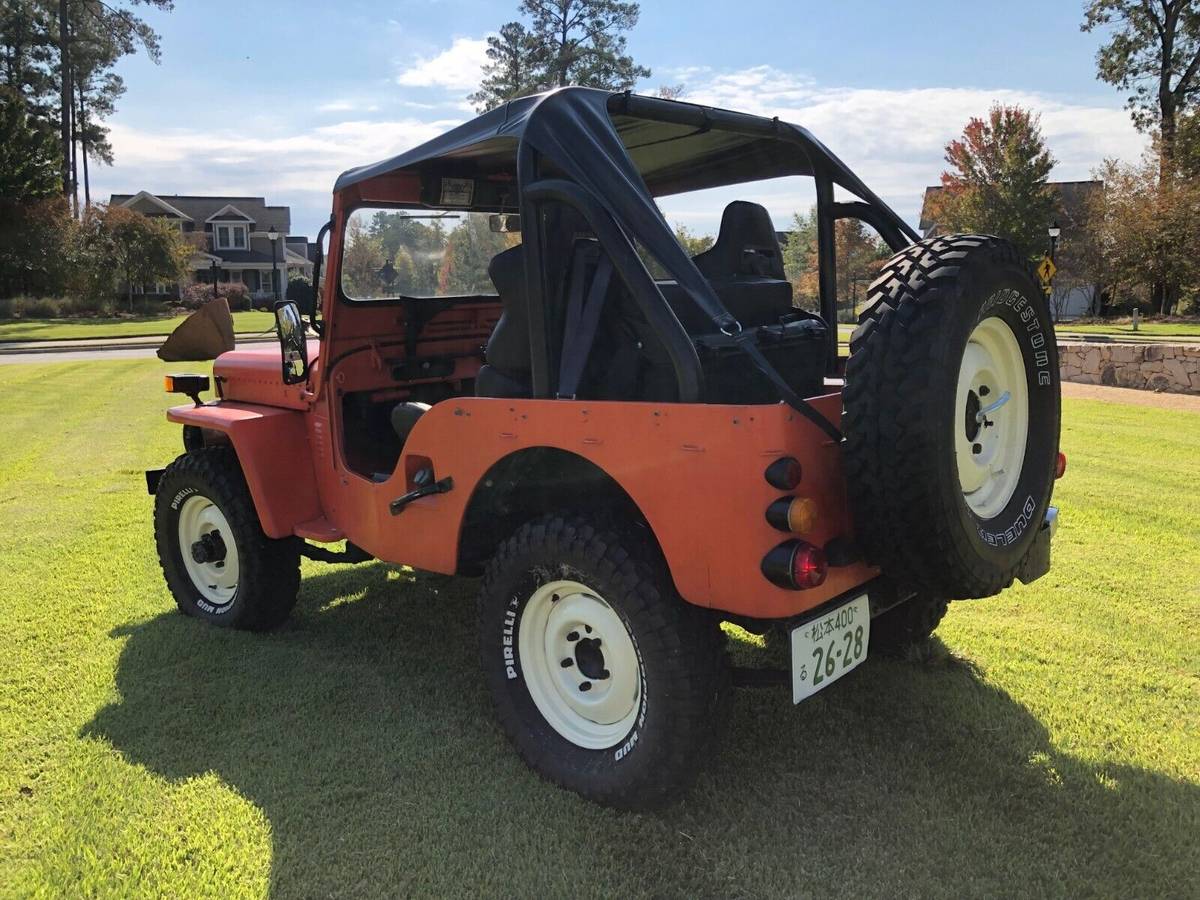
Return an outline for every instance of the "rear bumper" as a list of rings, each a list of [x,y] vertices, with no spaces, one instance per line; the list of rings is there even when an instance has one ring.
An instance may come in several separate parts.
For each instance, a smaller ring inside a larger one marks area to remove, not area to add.
[[[1029,584],[1047,573],[1050,567],[1051,543],[1058,526],[1058,509],[1052,506],[1047,509],[1046,516],[1031,548],[1017,573],[1017,577],[1023,584]]]

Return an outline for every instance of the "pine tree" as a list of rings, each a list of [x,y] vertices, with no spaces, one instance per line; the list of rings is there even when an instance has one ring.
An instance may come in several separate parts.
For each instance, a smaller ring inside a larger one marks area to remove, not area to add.
[[[616,0],[522,0],[519,10],[530,22],[529,27],[518,21],[502,26],[500,35],[489,39],[488,58],[480,90],[469,98],[483,111],[528,93],[570,85],[579,85],[615,90],[631,88],[641,78],[650,78],[651,70],[637,64],[627,52],[626,33],[636,26],[640,15],[639,3]]]

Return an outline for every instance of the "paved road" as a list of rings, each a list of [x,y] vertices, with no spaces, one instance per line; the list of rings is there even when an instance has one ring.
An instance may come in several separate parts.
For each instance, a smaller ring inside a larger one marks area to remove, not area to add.
[[[86,350],[6,353],[0,352],[0,365],[39,363],[70,362],[84,360],[107,360],[141,358],[155,358],[157,345],[150,347],[101,350],[94,349]]]

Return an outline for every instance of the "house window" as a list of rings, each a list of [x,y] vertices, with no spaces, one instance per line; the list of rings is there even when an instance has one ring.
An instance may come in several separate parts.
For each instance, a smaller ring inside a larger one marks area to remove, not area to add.
[[[223,224],[216,226],[217,244],[217,249],[246,249],[246,225],[231,225]]]
[[[260,291],[265,293],[273,291],[272,272],[270,271],[262,271],[260,274]]]

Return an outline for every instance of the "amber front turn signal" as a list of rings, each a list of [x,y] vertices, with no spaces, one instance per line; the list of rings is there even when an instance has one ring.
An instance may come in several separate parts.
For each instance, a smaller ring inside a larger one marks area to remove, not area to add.
[[[765,513],[769,524],[781,531],[802,534],[810,533],[816,523],[817,515],[817,505],[811,498],[797,497],[782,497],[772,502]]]
[[[169,374],[164,377],[164,387],[166,392],[183,394],[189,397],[198,406],[202,404],[199,398],[200,393],[210,390],[210,380],[207,375],[195,374]]]

